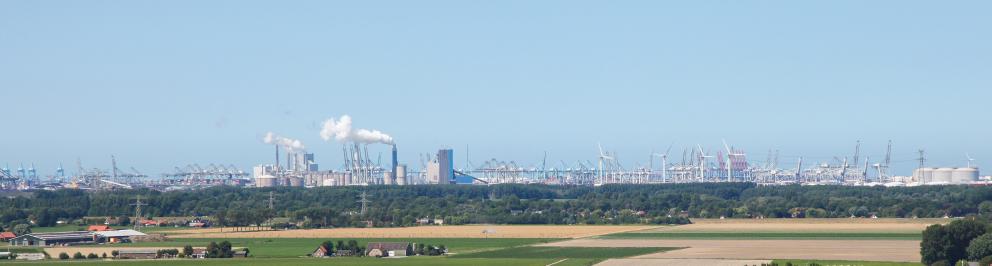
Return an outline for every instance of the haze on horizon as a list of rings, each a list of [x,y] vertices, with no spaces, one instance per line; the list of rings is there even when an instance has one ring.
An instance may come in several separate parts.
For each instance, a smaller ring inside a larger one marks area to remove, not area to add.
[[[0,92],[3,102],[0,166],[34,163],[41,176],[51,175],[60,162],[72,174],[78,157],[86,168],[108,168],[113,154],[124,168],[132,166],[152,176],[192,163],[233,164],[247,171],[251,165],[272,162],[272,147],[262,141],[268,131],[303,142],[324,170],[340,167],[341,145],[321,139],[321,125],[329,118],[350,114],[356,127],[380,130],[392,136],[400,150],[400,161],[419,168],[418,154],[454,147],[457,167],[464,167],[465,146],[474,164],[493,158],[528,165],[539,164],[546,150],[552,163],[596,160],[598,142],[616,153],[626,167],[647,163],[649,151],[661,152],[673,142],[672,158],[680,157],[681,147],[700,145],[714,152],[722,148],[721,138],[746,151],[751,162],[763,162],[769,149],[781,150],[780,165],[790,167],[800,155],[813,162],[830,161],[833,156],[852,156],[856,140],[862,140],[862,153],[880,161],[887,141],[892,139],[895,174],[906,175],[916,164],[916,149],[926,149],[930,166],[964,166],[969,152],[979,166],[992,165],[988,101],[992,96],[992,19],[988,14],[992,1],[941,3],[922,1],[737,2],[723,1],[656,2],[532,1],[465,2],[457,1],[326,2],[322,1],[266,2],[246,1],[0,1]],[[373,152],[388,151],[380,144]]]

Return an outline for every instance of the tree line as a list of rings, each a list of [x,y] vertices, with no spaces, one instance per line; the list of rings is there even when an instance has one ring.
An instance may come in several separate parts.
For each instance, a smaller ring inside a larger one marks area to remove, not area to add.
[[[134,214],[132,203],[139,194],[147,205],[141,208],[146,216],[208,217],[217,225],[238,226],[257,225],[275,217],[288,217],[297,225],[305,227],[356,227],[372,225],[379,227],[414,225],[426,218],[442,220],[447,224],[489,223],[496,224],[596,224],[687,223],[689,218],[759,218],[914,217],[966,216],[992,213],[992,188],[981,186],[860,187],[840,186],[760,186],[750,183],[695,183],[687,184],[577,186],[527,185],[510,184],[487,186],[453,185],[382,186],[298,188],[292,187],[250,188],[224,186],[203,189],[162,192],[146,189],[89,192],[81,190],[33,191],[27,196],[0,198],[0,223],[8,230],[18,224],[55,225],[57,221],[74,221],[86,216],[118,216]],[[364,215],[357,201],[362,192],[368,193],[370,202]],[[269,207],[270,191],[274,197],[273,206]]]

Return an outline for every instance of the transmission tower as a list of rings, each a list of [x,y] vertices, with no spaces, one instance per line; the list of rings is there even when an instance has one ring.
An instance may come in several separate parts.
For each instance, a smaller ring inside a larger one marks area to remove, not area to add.
[[[269,208],[274,210],[274,195],[273,191],[270,191],[269,194],[269,200],[268,202]]]
[[[924,184],[927,183],[923,168],[925,167],[925,160],[926,162],[925,156],[925,152],[923,149],[919,149],[921,150],[918,150],[919,156],[918,161],[919,159],[919,170],[918,170],[920,177],[920,181],[924,183]]]
[[[134,230],[138,230],[142,215],[141,210],[141,206],[144,206],[149,205],[141,201],[141,197],[142,196],[138,195],[135,203],[129,205],[135,206],[135,219],[133,227],[134,227]]]
[[[361,207],[360,214],[364,216],[367,210],[367,203],[368,203],[372,202],[366,198],[368,198],[368,194],[367,193],[363,191],[360,195],[360,200],[356,201],[360,203],[361,203]]]

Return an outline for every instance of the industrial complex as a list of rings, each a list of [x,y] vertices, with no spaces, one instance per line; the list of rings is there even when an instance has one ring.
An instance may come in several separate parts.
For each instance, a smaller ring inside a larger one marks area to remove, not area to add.
[[[233,165],[209,164],[205,167],[197,164],[176,167],[174,172],[152,178],[132,168],[128,172],[118,168],[116,158],[111,157],[112,169],[83,168],[80,162],[75,174],[67,175],[61,165],[53,174],[42,178],[34,167],[11,169],[7,167],[0,169],[0,187],[5,190],[75,188],[101,190],[105,189],[146,187],[160,190],[191,189],[221,185],[260,187],[289,186],[297,187],[391,185],[468,184],[482,185],[515,183],[522,184],[585,185],[714,182],[751,182],[763,185],[784,185],[795,184],[810,185],[903,186],[967,184],[987,184],[990,178],[980,176],[979,168],[969,162],[966,166],[941,166],[927,165],[924,151],[919,152],[919,167],[907,175],[891,174],[891,142],[886,156],[877,162],[859,155],[860,142],[851,157],[836,157],[830,162],[810,162],[800,157],[795,162],[780,163],[776,151],[770,151],[766,161],[758,163],[749,161],[745,152],[725,144],[722,151],[714,153],[707,152],[700,146],[685,148],[677,158],[670,157],[671,147],[664,153],[652,153],[647,162],[634,167],[624,167],[615,154],[600,147],[594,160],[552,163],[545,160],[529,165],[522,165],[515,162],[490,159],[476,165],[466,159],[466,165],[456,168],[454,150],[447,148],[421,155],[414,167],[400,162],[397,153],[398,144],[391,142],[384,144],[390,151],[388,160],[369,157],[369,146],[377,144],[349,141],[341,144],[342,161],[338,169],[321,169],[316,162],[314,153],[274,145],[275,154],[272,161],[254,166],[248,173]]]
[[[990,178],[981,176],[971,157],[967,155],[968,163],[964,166],[927,165],[926,152],[919,149],[916,169],[908,175],[892,174],[892,141],[888,143],[883,159],[861,156],[861,141],[856,142],[850,156],[836,156],[826,161],[812,161],[800,156],[794,161],[780,162],[778,150],[769,150],[764,161],[750,160],[746,152],[723,141],[721,147],[715,152],[704,149],[702,145],[683,147],[680,154],[672,154],[672,145],[663,153],[652,152],[646,156],[648,160],[630,168],[622,164],[617,155],[598,145],[594,160],[548,162],[546,153],[542,161],[528,165],[492,159],[475,164],[466,158],[465,165],[456,168],[454,150],[447,147],[422,155],[413,166],[401,163],[397,152],[398,146],[391,136],[377,130],[355,129],[349,116],[326,120],[319,136],[326,141],[338,143],[341,148],[342,159],[337,169],[321,169],[313,153],[307,152],[302,142],[269,132],[261,141],[274,147],[272,161],[256,165],[248,172],[230,164],[193,164],[174,168],[174,172],[151,178],[133,168],[119,169],[115,156],[110,156],[111,169],[85,168],[78,159],[75,175],[68,175],[61,165],[48,178],[41,178],[32,163],[27,169],[23,164],[15,170],[5,167],[0,170],[0,189],[11,190],[74,188],[101,190],[106,189],[145,187],[161,190],[192,189],[221,185],[259,187],[291,186],[296,187],[390,185],[469,184],[485,185],[514,183],[519,184],[582,185],[717,182],[751,182],[763,185],[790,185],[913,186],[924,185],[987,184]],[[374,159],[369,155],[370,146],[389,149],[389,159],[383,163],[381,153]]]

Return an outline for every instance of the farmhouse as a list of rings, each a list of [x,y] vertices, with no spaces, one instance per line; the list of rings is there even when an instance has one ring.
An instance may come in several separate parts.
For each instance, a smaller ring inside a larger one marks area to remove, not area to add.
[[[10,241],[11,239],[16,238],[16,235],[14,233],[10,232],[0,232],[0,241],[7,242],[5,241]]]
[[[11,245],[18,246],[43,246],[66,245],[81,244],[96,243],[96,238],[92,233],[85,231],[76,231],[72,232],[44,233],[35,233],[22,235],[11,240]]]
[[[193,252],[191,254],[187,254],[185,255],[189,258],[201,259],[206,258],[207,250],[204,248],[193,248]]]
[[[367,244],[366,252],[367,250],[367,256],[374,257],[383,257],[402,256],[406,256],[412,252],[412,245],[407,242],[371,242]]]
[[[311,257],[320,258],[329,256],[328,255],[328,251],[325,247],[324,245],[320,245],[311,253]]]

